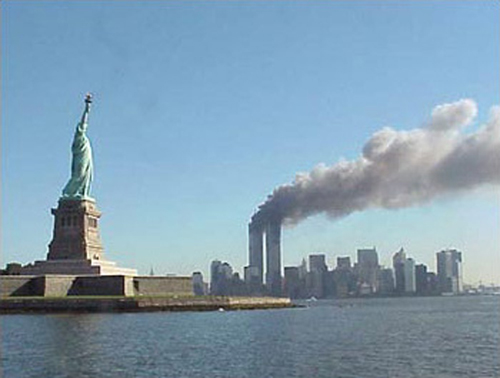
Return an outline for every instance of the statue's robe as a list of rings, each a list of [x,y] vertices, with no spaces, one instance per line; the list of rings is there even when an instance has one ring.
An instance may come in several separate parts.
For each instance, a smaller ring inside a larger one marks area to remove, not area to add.
[[[71,177],[69,181],[63,189],[63,198],[90,198],[90,188],[93,176],[93,171],[92,154],[90,142],[86,135],[87,123],[82,121],[77,126],[72,146],[72,158]]]

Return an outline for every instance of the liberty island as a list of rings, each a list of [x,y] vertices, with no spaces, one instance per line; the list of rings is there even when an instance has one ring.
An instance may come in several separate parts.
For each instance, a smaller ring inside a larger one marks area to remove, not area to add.
[[[245,298],[194,296],[192,279],[188,276],[140,276],[135,269],[121,267],[106,258],[100,235],[99,224],[102,213],[98,209],[96,199],[91,196],[91,186],[93,179],[93,161],[91,144],[87,134],[92,96],[87,94],[84,100],[84,108],[82,116],[76,127],[71,148],[71,175],[63,189],[56,208],[51,210],[54,219],[52,240],[49,244],[46,260],[38,260],[21,267],[16,275],[0,275],[0,313],[31,311],[123,311],[176,310],[200,310],[291,307],[289,298]],[[60,297],[67,297],[66,301],[61,301]],[[77,297],[78,301],[70,300]]]
[[[92,96],[87,94],[84,100],[84,108],[82,116],[76,127],[71,148],[72,157],[71,164],[71,175],[60,196],[57,207],[51,210],[54,219],[52,240],[49,244],[46,260],[39,260],[21,267],[19,276],[2,276],[1,296],[38,296],[51,297],[89,295],[114,295],[123,296],[167,294],[188,295],[192,294],[191,277],[139,276],[136,269],[118,267],[116,262],[106,259],[99,229],[99,222],[102,214],[99,210],[95,199],[91,197],[91,185],[93,178],[93,162],[91,145],[87,134]]]

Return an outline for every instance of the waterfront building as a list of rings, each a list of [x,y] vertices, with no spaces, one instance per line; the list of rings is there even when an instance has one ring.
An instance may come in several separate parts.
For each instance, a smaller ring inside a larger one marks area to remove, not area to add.
[[[248,295],[254,293],[249,293],[248,286],[240,277],[238,272],[233,272],[233,269],[228,262],[222,262],[218,260],[213,260],[211,265],[210,295]]]
[[[245,269],[245,281],[251,286],[256,287],[260,287],[263,283],[263,230],[262,225],[256,222],[251,222],[249,225],[249,262],[248,269]]]
[[[222,262],[218,260],[214,260],[211,264],[211,269],[210,294],[215,295],[226,295],[230,292],[231,281],[233,274],[233,270],[230,264],[226,262]]]
[[[271,219],[266,228],[266,272],[266,286],[269,294],[275,296],[282,296],[282,284],[281,261],[281,221],[276,219]]]
[[[305,282],[306,277],[307,273],[307,263],[305,258],[303,258],[301,263],[298,268],[299,268],[299,278]]]
[[[245,266],[244,269],[244,279],[247,289],[248,294],[256,296],[263,295],[265,291],[264,286],[262,279],[261,272],[258,267],[254,266]]]
[[[337,268],[333,270],[333,275],[335,290],[335,296],[339,298],[343,298],[355,294],[357,287],[357,279],[352,269],[339,269]]]
[[[404,281],[405,293],[408,294],[412,294],[416,292],[415,266],[415,261],[411,258],[406,258],[406,259],[404,263]]]
[[[249,265],[245,272],[245,281],[247,286],[252,292],[259,291],[263,284],[263,266],[264,262],[263,258],[264,250],[264,234],[265,236],[266,265],[265,282],[265,287],[268,295],[281,296],[282,292],[281,244],[281,219],[277,218],[263,219],[261,213],[257,213],[252,216],[248,231],[249,233]]]
[[[352,269],[351,264],[350,258],[349,256],[345,256],[343,257],[337,257],[337,269]]]
[[[323,297],[327,298],[331,298],[336,296],[335,272],[334,270],[329,271],[327,270],[324,274],[324,288]]]
[[[317,298],[323,298],[325,294],[325,281],[327,269],[326,260],[326,256],[323,254],[313,254],[309,256],[309,270],[307,282],[309,296],[313,296]]]
[[[195,295],[207,295],[208,293],[208,288],[206,283],[204,282],[202,273],[200,272],[194,272],[192,275],[193,290]]]
[[[418,295],[429,295],[428,278],[427,266],[424,264],[419,264],[415,266],[415,269],[416,292]]]
[[[427,283],[428,293],[431,295],[438,295],[439,293],[439,282],[436,273],[432,272],[427,272]]]
[[[379,272],[378,255],[375,247],[371,249],[357,249],[357,265],[359,284],[361,288],[362,284],[365,292],[368,290],[372,293],[376,293],[378,289],[378,270]]]
[[[390,268],[384,268],[380,270],[379,277],[379,293],[382,295],[391,295],[393,294],[395,285],[394,280],[394,274],[392,269]]]
[[[337,265],[335,269],[331,272],[331,277],[333,280],[333,292],[335,297],[343,298],[348,296],[356,291],[357,281],[356,277],[353,271],[353,268],[351,264],[351,260],[349,256],[341,256],[337,258]]]
[[[404,263],[406,259],[406,254],[402,248],[393,255],[393,265],[395,280],[395,292],[402,295],[405,291],[405,284],[404,267]]]
[[[436,253],[437,260],[437,270],[439,285],[439,290],[444,293],[452,293],[457,294],[462,292],[462,253],[455,249],[449,249]]]
[[[309,268],[310,272],[323,272],[327,271],[326,258],[327,257],[323,254],[311,254],[313,255],[309,255]]]
[[[299,273],[299,267],[284,267],[284,292],[285,296],[293,299],[300,298],[301,294],[301,281]]]
[[[241,279],[239,274],[238,272],[234,272],[231,277],[228,289],[226,295],[231,295],[242,296],[247,295],[249,294],[245,282]]]

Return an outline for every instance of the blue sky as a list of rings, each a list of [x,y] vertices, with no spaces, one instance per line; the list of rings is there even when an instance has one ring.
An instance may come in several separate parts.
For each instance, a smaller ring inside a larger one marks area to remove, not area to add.
[[[500,31],[497,2],[307,1],[280,2],[38,1],[4,1],[2,5],[2,117],[2,260],[26,262],[45,258],[52,228],[51,212],[69,175],[71,135],[82,110],[84,93],[92,91],[95,97],[88,133],[94,149],[95,178],[92,192],[102,212],[101,233],[108,258],[146,274],[152,265],[157,273],[189,274],[196,269],[207,273],[212,258],[227,260],[239,271],[247,262],[247,221],[254,210],[277,185],[293,181],[296,172],[307,171],[319,163],[333,164],[341,158],[356,159],[365,141],[378,129],[389,125],[399,130],[423,126],[435,105],[472,97],[480,107],[476,127],[487,119],[490,106],[499,104]],[[424,206],[397,210],[370,210],[333,222],[319,215],[283,232],[283,264],[294,265],[310,253],[326,252],[331,266],[338,255],[355,255],[356,248],[376,245],[383,264],[389,264],[391,255],[403,245],[411,256],[435,269],[435,252],[451,246],[464,251],[464,273],[466,281],[500,282],[497,272],[500,265],[499,201],[498,188],[485,188],[457,196],[442,198]]]

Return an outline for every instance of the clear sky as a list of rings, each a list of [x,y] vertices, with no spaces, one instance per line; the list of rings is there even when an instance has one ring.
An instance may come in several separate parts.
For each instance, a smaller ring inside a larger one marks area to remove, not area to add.
[[[297,172],[308,171],[319,163],[333,164],[341,158],[357,159],[366,140],[385,125],[401,130],[423,126],[434,106],[472,97],[480,107],[476,126],[486,121],[491,106],[500,104],[500,40],[499,3],[490,1],[288,1],[183,1],[35,1],[7,0],[2,2],[1,26],[2,260],[26,262],[45,258],[52,231],[50,208],[55,206],[70,173],[70,147],[75,125],[83,109],[83,95],[88,91],[95,93],[88,134],[93,146],[95,170],[93,194],[102,213],[101,234],[108,258],[146,274],[152,266],[156,273],[190,274],[193,270],[207,272],[211,259],[228,260],[239,272],[247,262],[247,223],[253,211],[277,185],[293,181]],[[394,211],[374,210],[354,214],[334,222],[320,215],[283,231],[283,265],[296,265],[310,253],[325,253],[331,267],[339,254],[355,257],[357,247],[377,246],[382,264],[389,264],[391,255],[403,245],[409,255],[435,269],[435,252],[452,246],[464,252],[464,278],[468,282],[500,283],[500,199],[497,187],[489,187],[456,196],[441,198],[427,205]]]

